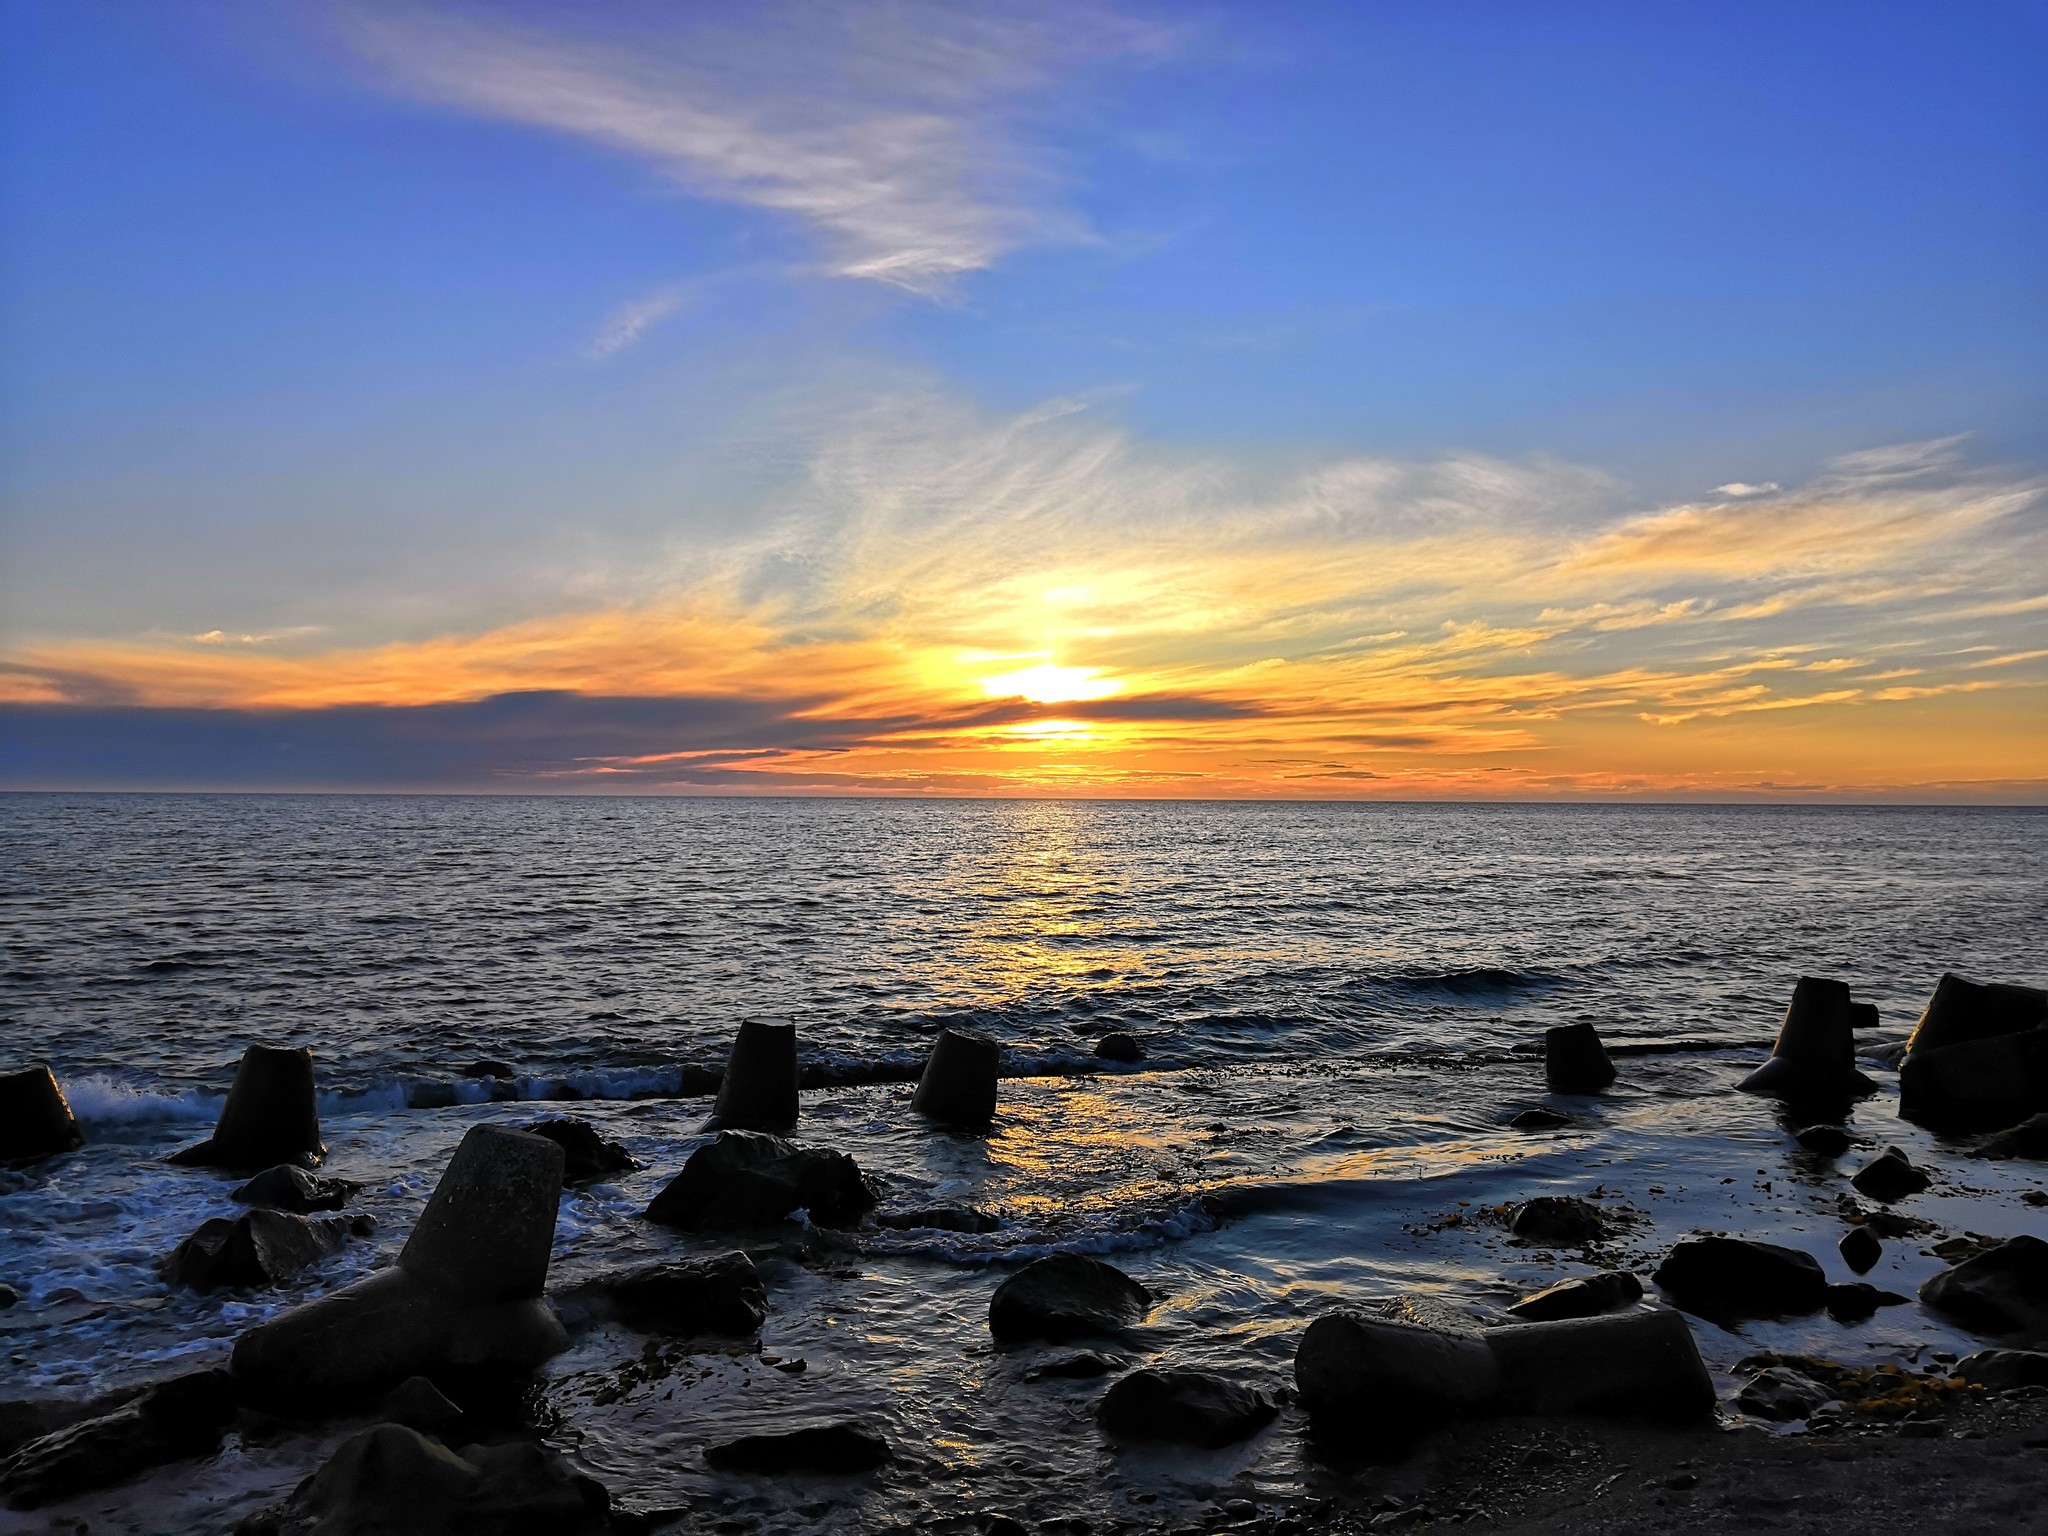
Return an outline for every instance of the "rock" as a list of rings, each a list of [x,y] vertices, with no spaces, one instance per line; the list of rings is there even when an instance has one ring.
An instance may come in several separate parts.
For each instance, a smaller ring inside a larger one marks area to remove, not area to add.
[[[447,1441],[452,1433],[468,1419],[464,1410],[447,1397],[426,1376],[414,1376],[406,1379],[380,1402],[377,1413],[383,1419]]]
[[[751,1131],[721,1131],[713,1141],[696,1149],[677,1176],[657,1194],[644,1213],[650,1221],[693,1231],[722,1230],[772,1225],[802,1208],[818,1226],[854,1226],[877,1201],[854,1159],[843,1153],[802,1147],[779,1137]]]
[[[493,1059],[479,1059],[470,1063],[462,1069],[462,1077],[469,1079],[487,1079],[510,1080],[516,1078],[516,1070],[510,1064]]]
[[[2005,984],[1980,984],[1950,973],[1943,976],[1910,1039],[1900,1067],[1901,1115],[1939,1130],[1960,1131],[2008,1127],[2048,1109],[2048,997],[2048,990]]]
[[[1980,1157],[2003,1160],[2016,1158],[2035,1160],[2048,1159],[2048,1111],[2030,1118],[1993,1136],[1972,1155]]]
[[[1739,1090],[1791,1100],[1829,1101],[1874,1093],[1876,1085],[1856,1068],[1853,1032],[1857,1016],[1848,985],[1838,980],[1803,976],[1796,981],[1770,1060],[1743,1079]]]
[[[1849,1010],[1852,1028],[1858,1031],[1878,1028],[1881,1023],[1880,1011],[1875,1004],[1851,1002]]]
[[[736,1034],[716,1099],[713,1120],[720,1128],[765,1131],[786,1130],[795,1124],[799,1111],[795,1024],[750,1020],[743,1022]]]
[[[318,1119],[314,1070],[311,1050],[252,1045],[246,1049],[212,1138],[171,1155],[168,1161],[182,1165],[262,1170],[282,1162],[310,1168],[318,1165],[326,1154]]]
[[[1642,1299],[1642,1285],[1632,1273],[1614,1271],[1562,1281],[1522,1299],[1507,1309],[1510,1314],[1528,1321],[1548,1321],[1595,1316]]]
[[[1560,1128],[1574,1123],[1572,1115],[1541,1108],[1532,1108],[1516,1113],[1507,1123],[1512,1128],[1527,1130],[1539,1130]]]
[[[0,1284],[0,1310],[4,1310],[15,1305],[19,1299],[19,1293],[11,1286]]]
[[[239,1218],[210,1218],[178,1246],[164,1266],[167,1280],[202,1291],[231,1287],[273,1287],[305,1268],[342,1248],[349,1235],[349,1222],[337,1217],[312,1218],[259,1207]]]
[[[1605,1230],[1605,1220],[1598,1208],[1583,1199],[1567,1196],[1540,1196],[1523,1203],[1512,1213],[1511,1230],[1515,1236],[1546,1246],[1577,1247],[1599,1240]]]
[[[1909,1298],[1864,1282],[1830,1284],[1827,1291],[1825,1307],[1830,1317],[1838,1323],[1849,1324],[1867,1320],[1882,1306],[1905,1304]]]
[[[1483,1337],[1497,1360],[1508,1406],[1514,1412],[1544,1414],[1580,1413],[1664,1422],[1695,1420],[1713,1413],[1716,1392],[1685,1317],[1676,1311],[1635,1309],[1581,1319],[1518,1323],[1484,1330]]]
[[[1675,1245],[1652,1277],[1681,1309],[1716,1322],[1752,1317],[1763,1318],[1806,1315],[1819,1310],[1826,1302],[1827,1284],[1821,1265],[1806,1253],[1780,1246],[1731,1237],[1686,1238]]]
[[[1817,1124],[1795,1132],[1795,1140],[1802,1149],[1823,1157],[1836,1158],[1847,1152],[1853,1142],[1849,1133],[1839,1125]]]
[[[1882,1256],[1883,1246],[1879,1238],[1865,1227],[1857,1226],[1849,1229],[1838,1242],[1838,1251],[1852,1272],[1861,1275],[1873,1268]]]
[[[804,1425],[781,1433],[751,1435],[708,1447],[704,1458],[715,1470],[759,1474],[803,1473],[845,1475],[869,1471],[888,1462],[894,1455],[887,1439],[868,1426],[856,1420]]]
[[[2012,1335],[2022,1346],[2048,1345],[2048,1242],[2022,1234],[1933,1276],[1920,1287],[1920,1297],[1926,1304],[1958,1320],[1973,1331],[1994,1335]]]
[[[257,1175],[233,1191],[230,1197],[240,1203],[300,1214],[339,1210],[361,1189],[361,1184],[349,1180],[314,1175],[293,1164],[279,1164]]]
[[[876,1218],[877,1224],[885,1228],[899,1230],[935,1229],[968,1234],[980,1234],[998,1230],[1002,1224],[998,1217],[971,1207],[951,1206],[937,1206],[913,1209],[908,1211],[879,1213]]]
[[[607,1276],[578,1289],[578,1296],[595,1296],[617,1319],[638,1330],[684,1336],[747,1336],[757,1332],[767,1313],[764,1284],[753,1262],[744,1252],[731,1252],[703,1259],[661,1263]]]
[[[1852,1175],[1851,1182],[1858,1192],[1882,1203],[1890,1203],[1927,1189],[1932,1181],[1929,1175],[1911,1164],[1902,1149],[1888,1145],[1883,1151]]]
[[[1125,1064],[1135,1063],[1146,1059],[1146,1053],[1140,1042],[1132,1035],[1122,1032],[1112,1032],[1102,1036],[1095,1044],[1092,1054],[1099,1059]]]
[[[913,1110],[942,1124],[965,1129],[986,1128],[993,1118],[997,1103],[1000,1048],[994,1040],[984,1035],[947,1028],[938,1033],[913,1098]]]
[[[547,1138],[563,1148],[565,1159],[563,1181],[565,1185],[581,1184],[612,1174],[636,1169],[639,1165],[622,1143],[605,1139],[593,1125],[572,1116],[539,1120],[522,1127],[527,1133]]]
[[[405,1089],[406,1107],[410,1109],[437,1109],[454,1107],[459,1101],[454,1083],[439,1081],[423,1081],[409,1084]]]
[[[593,1480],[574,1472],[557,1452],[532,1440],[468,1446],[458,1453],[399,1423],[369,1427],[342,1443],[324,1465],[297,1488],[287,1501],[242,1529],[270,1536],[433,1536],[456,1531],[465,1536],[600,1536],[611,1529],[608,1492]]]
[[[75,1422],[22,1445],[0,1462],[0,1494],[15,1508],[28,1509],[124,1483],[163,1463],[209,1455],[217,1449],[236,1408],[235,1390],[226,1372],[210,1370],[156,1384],[111,1412]]]
[[[567,1346],[567,1333],[541,1298],[552,1245],[563,1163],[562,1150],[552,1141],[497,1126],[477,1125],[466,1133],[394,1266],[246,1331],[234,1346],[230,1369],[253,1397],[292,1411],[324,1410],[334,1402],[385,1390],[412,1375],[432,1375],[448,1367],[524,1372]]]
[[[1545,1033],[1545,1079],[1552,1092],[1567,1094],[1589,1094],[1601,1091],[1616,1079],[1617,1074],[1594,1025],[1582,1022],[1548,1029]]]
[[[1024,1379],[1028,1382],[1044,1379],[1093,1379],[1122,1368],[1126,1361],[1120,1357],[1088,1351],[1063,1357],[1026,1371]]]
[[[1965,1380],[1982,1386],[1988,1391],[2005,1391],[2028,1387],[2048,1387],[2048,1353],[2026,1350],[1994,1349],[1976,1353],[1965,1358],[1955,1367],[1955,1374]]]
[[[1107,1433],[1122,1440],[1171,1442],[1211,1449],[1241,1441],[1261,1429],[1277,1415],[1277,1405],[1270,1395],[1217,1375],[1199,1370],[1146,1368],[1128,1374],[1112,1385],[1097,1407],[1097,1420]]]
[[[1751,1416],[1777,1422],[1806,1419],[1836,1397],[1832,1389],[1788,1367],[1778,1366],[1761,1371],[1746,1384],[1736,1396],[1736,1406]]]
[[[0,1077],[0,1163],[37,1161],[82,1146],[84,1139],[68,1102],[48,1065],[42,1065]]]
[[[1082,1255],[1055,1253],[1032,1261],[999,1285],[990,1301],[989,1328],[996,1341],[1006,1343],[1029,1339],[1061,1340],[1097,1334],[1113,1334],[1142,1321],[1151,1308],[1152,1296],[1146,1288],[1106,1262]]]

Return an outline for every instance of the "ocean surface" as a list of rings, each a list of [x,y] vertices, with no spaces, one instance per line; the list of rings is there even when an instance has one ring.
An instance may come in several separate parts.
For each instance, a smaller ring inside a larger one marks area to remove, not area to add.
[[[0,1278],[24,1297],[0,1316],[6,1397],[82,1395],[219,1360],[242,1327],[389,1262],[467,1126],[573,1112],[628,1144],[641,1170],[563,1198],[552,1282],[727,1246],[649,1226],[638,1214],[699,1142],[709,1100],[681,1093],[750,1016],[797,1020],[808,1082],[799,1139],[848,1151],[884,1184],[884,1208],[971,1203],[1001,1219],[993,1233],[789,1231],[754,1243],[772,1309],[759,1349],[647,1352],[643,1337],[599,1328],[548,1369],[551,1439],[628,1505],[717,1511],[738,1530],[875,1529],[1002,1508],[1023,1518],[1162,1519],[1229,1500],[1286,1501],[1353,1475],[1318,1462],[1292,1409],[1259,1438],[1219,1453],[1114,1448],[1089,1416],[1104,1383],[1025,1378],[1064,1349],[991,1347],[987,1297],[1011,1265],[1057,1248],[1104,1254],[1162,1297],[1126,1351],[1134,1362],[1205,1364],[1278,1388],[1306,1321],[1344,1300],[1421,1290],[1482,1310],[1603,1262],[1648,1269],[1677,1236],[1705,1228],[1793,1243],[1851,1279],[1834,1249],[1848,1170],[1798,1152],[1773,1105],[1732,1091],[1767,1048],[1798,975],[1840,976],[1882,1014],[1866,1050],[1902,1040],[1941,973],[2048,984],[2048,813],[2037,810],[494,798],[0,795],[0,1070],[49,1061],[91,1138],[83,1151],[0,1178]],[[243,1046],[259,1040],[314,1048],[332,1173],[361,1181],[380,1230],[279,1292],[196,1295],[167,1286],[158,1265],[238,1181],[160,1161],[208,1132]],[[1867,1152],[1895,1141],[1938,1180],[1898,1208],[1930,1223],[1924,1240],[1891,1242],[1871,1281],[1908,1295],[1942,1262],[1924,1250],[1950,1234],[2048,1234],[2033,1165],[1984,1162],[1897,1119],[1894,1075],[1871,1059],[1881,1090],[1850,1122]],[[326,1447],[319,1438],[245,1445],[80,1506],[99,1530],[216,1531],[297,1483]],[[869,1479],[760,1480],[709,1473],[704,1443],[799,1418],[869,1414],[900,1447],[895,1467]],[[1718,1372],[1763,1346],[1875,1361],[1978,1347],[1915,1304],[1849,1327],[1817,1319],[1695,1332]],[[927,1129],[909,1110],[910,1077],[944,1024],[996,1035],[1009,1063],[998,1125],[980,1138]],[[1495,1209],[1542,1192],[1600,1199],[1623,1234],[1591,1257],[1512,1241]],[[1533,1049],[1545,1027],[1583,1019],[1623,1050],[1617,1087],[1594,1099],[1550,1100]],[[514,1065],[519,1101],[497,1103],[462,1067],[480,1057]],[[1512,1131],[1509,1115],[1547,1102],[1578,1117],[1560,1132]],[[1090,1055],[1106,1031],[1135,1034],[1148,1059],[1119,1067]]]

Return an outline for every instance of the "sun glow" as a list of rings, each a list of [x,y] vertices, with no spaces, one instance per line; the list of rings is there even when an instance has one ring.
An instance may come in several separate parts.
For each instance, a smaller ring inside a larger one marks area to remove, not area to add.
[[[1112,696],[1120,690],[1119,682],[1101,675],[1100,669],[1061,666],[1048,663],[983,678],[979,684],[987,696],[1005,698],[1020,698],[1036,703],[1050,704],[1094,700]]]

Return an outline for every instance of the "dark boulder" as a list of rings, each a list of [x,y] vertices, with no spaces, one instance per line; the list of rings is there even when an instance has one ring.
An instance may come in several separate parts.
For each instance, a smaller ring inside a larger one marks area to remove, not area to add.
[[[854,1159],[844,1153],[802,1147],[779,1137],[751,1131],[721,1131],[713,1141],[696,1149],[677,1176],[658,1193],[645,1211],[649,1221],[693,1231],[726,1230],[775,1224],[801,1208],[820,1226],[855,1226],[877,1201]]]
[[[1954,1373],[1966,1381],[1980,1385],[1988,1391],[2003,1391],[2048,1386],[2048,1353],[2028,1350],[1994,1349],[1976,1353],[1965,1358],[1956,1366]]]
[[[980,1234],[998,1230],[1002,1223],[996,1216],[971,1207],[955,1206],[921,1207],[906,1211],[878,1213],[876,1223],[883,1228],[899,1230],[940,1230],[966,1234]]]
[[[343,1247],[350,1235],[348,1220],[336,1217],[313,1218],[259,1207],[237,1218],[210,1218],[178,1246],[164,1266],[169,1281],[203,1291],[233,1287],[273,1287]]]
[[[1900,1065],[1901,1115],[1923,1124],[1947,1131],[1998,1129],[2048,1110],[2048,990],[2007,984],[1974,982],[1952,974],[1944,974],[1914,1031]]]
[[[1909,1298],[1864,1282],[1830,1284],[1825,1305],[1828,1316],[1838,1323],[1851,1324],[1864,1321],[1875,1314],[1880,1307],[1905,1304]]]
[[[2048,1111],[2036,1115],[1993,1136],[1972,1155],[2001,1160],[2012,1159],[2048,1160]]]
[[[1933,1276],[1920,1287],[1920,1297],[1927,1305],[1952,1317],[1973,1331],[1996,1336],[2012,1336],[2017,1343],[2030,1347],[2048,1344],[2048,1242],[2023,1234]]]
[[[462,1076],[469,1079],[511,1080],[516,1078],[516,1069],[510,1064],[494,1059],[477,1059],[462,1068]]]
[[[732,1252],[703,1259],[655,1264],[607,1276],[578,1287],[571,1297],[586,1306],[594,1304],[634,1329],[680,1336],[746,1336],[757,1332],[767,1314],[765,1291],[759,1272],[746,1253]]]
[[[448,1443],[468,1424],[468,1417],[464,1410],[449,1398],[425,1376],[412,1376],[402,1382],[381,1400],[376,1411],[381,1420],[402,1425]]]
[[[1843,1127],[1831,1124],[1818,1124],[1803,1128],[1795,1133],[1795,1140],[1802,1149],[1826,1158],[1836,1158],[1847,1152],[1852,1144],[1852,1138]]]
[[[1547,1085],[1553,1092],[1579,1095],[1599,1092],[1611,1084],[1618,1075],[1593,1024],[1581,1022],[1547,1029],[1545,1033],[1545,1072]]]
[[[718,1471],[771,1475],[794,1473],[849,1475],[870,1471],[888,1462],[894,1454],[887,1440],[871,1427],[856,1420],[809,1424],[779,1433],[749,1435],[708,1447],[704,1454],[708,1464]]]
[[[1640,1300],[1643,1294],[1641,1283],[1632,1273],[1614,1271],[1562,1281],[1522,1299],[1507,1309],[1510,1314],[1528,1321],[1547,1321],[1595,1316]]]
[[[1142,1321],[1151,1308],[1152,1293],[1127,1275],[1098,1258],[1057,1252],[1033,1261],[998,1285],[990,1303],[989,1324],[991,1333],[1000,1343],[1031,1339],[1061,1340],[1092,1335],[1113,1334]]]
[[[1927,1189],[1932,1181],[1929,1175],[1912,1165],[1902,1150],[1895,1146],[1888,1146],[1852,1176],[1851,1183],[1858,1192],[1881,1203],[1891,1203]]]
[[[1883,1248],[1881,1240],[1864,1225],[1850,1228],[1838,1242],[1838,1251],[1852,1272],[1861,1275],[1873,1268],[1882,1256]]]
[[[795,1125],[799,1111],[796,1027],[793,1023],[747,1020],[738,1029],[721,1079],[714,1110],[714,1123],[722,1128],[780,1132]]]
[[[942,1124],[964,1129],[980,1129],[989,1126],[997,1107],[1000,1048],[994,1040],[981,1034],[947,1028],[938,1033],[912,1100],[915,1111]]]
[[[49,1066],[43,1065],[0,1077],[0,1163],[35,1161],[74,1149],[85,1142],[71,1108]]]
[[[1134,1441],[1163,1441],[1212,1449],[1244,1440],[1273,1420],[1279,1410],[1272,1396],[1215,1374],[1197,1370],[1148,1368],[1134,1371],[1112,1385],[1097,1407],[1097,1419],[1104,1431],[1119,1439]]]
[[[240,1203],[300,1214],[339,1210],[362,1188],[359,1183],[344,1179],[314,1175],[293,1164],[279,1164],[257,1175],[233,1191],[231,1198]]]
[[[1542,1130],[1562,1128],[1574,1123],[1573,1117],[1568,1114],[1543,1108],[1531,1108],[1515,1114],[1507,1123],[1512,1128],[1524,1130]]]
[[[1652,1278],[1680,1308],[1711,1321],[1808,1315],[1823,1308],[1827,1298],[1827,1282],[1821,1265],[1808,1254],[1786,1247],[1733,1237],[1695,1237],[1677,1242]]]
[[[1805,1420],[1836,1397],[1833,1389],[1789,1367],[1775,1366],[1759,1372],[1736,1394],[1735,1403],[1740,1410],[1754,1417],[1776,1422]]]
[[[1855,1051],[1853,1033],[1858,1018],[1848,985],[1838,980],[1802,976],[1797,980],[1769,1060],[1739,1083],[1740,1090],[1795,1101],[1827,1101],[1864,1096],[1874,1091],[1876,1086],[1854,1066]]]
[[[20,1446],[0,1462],[0,1495],[16,1508],[27,1509],[125,1483],[158,1465],[213,1454],[236,1410],[236,1393],[226,1371],[210,1370],[154,1385],[111,1412],[72,1423]]]
[[[1598,1240],[1606,1230],[1605,1219],[1597,1207],[1583,1199],[1567,1196],[1539,1196],[1516,1207],[1511,1220],[1511,1231],[1515,1236],[1540,1245],[1555,1247],[1580,1247]]]
[[[563,1181],[565,1185],[576,1185],[637,1168],[639,1164],[622,1143],[605,1139],[595,1127],[571,1116],[539,1120],[521,1128],[528,1133],[549,1139],[563,1148],[565,1159]]]
[[[182,1165],[258,1170],[283,1162],[313,1168],[326,1156],[318,1119],[314,1067],[310,1049],[252,1045],[245,1051],[212,1138],[171,1155],[168,1161]]]
[[[19,1293],[11,1286],[0,1284],[0,1310],[4,1310],[13,1306],[19,1301]]]
[[[1134,1036],[1123,1032],[1111,1032],[1101,1037],[1093,1048],[1092,1054],[1099,1059],[1124,1064],[1131,1064],[1144,1060],[1146,1055],[1143,1046]]]

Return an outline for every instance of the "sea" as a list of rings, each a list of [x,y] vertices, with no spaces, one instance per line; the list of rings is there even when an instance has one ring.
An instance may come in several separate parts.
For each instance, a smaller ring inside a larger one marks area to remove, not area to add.
[[[22,1298],[0,1314],[0,1398],[79,1397],[220,1362],[240,1330],[390,1262],[467,1127],[573,1113],[629,1147],[640,1168],[562,1198],[550,1285],[735,1245],[649,1225],[640,1213],[706,1136],[701,1082],[746,1018],[795,1020],[806,1084],[797,1139],[850,1153],[880,1186],[883,1210],[968,1204],[998,1219],[992,1232],[787,1229],[743,1238],[765,1275],[770,1313],[758,1343],[677,1347],[601,1326],[546,1368],[538,1401],[548,1440],[625,1504],[730,1531],[972,1529],[979,1514],[1151,1524],[1331,1495],[1365,1474],[1328,1462],[1291,1403],[1260,1436],[1217,1452],[1114,1444],[1092,1416],[1106,1382],[1036,1375],[1075,1346],[995,1347],[986,1328],[989,1294],[1022,1261],[1059,1250],[1103,1256],[1154,1291],[1158,1305],[1116,1351],[1131,1364],[1196,1365],[1284,1395],[1306,1324],[1345,1302],[1424,1293],[1481,1317],[1558,1279],[1616,1265],[1647,1273],[1683,1234],[1722,1231],[1804,1248],[1838,1281],[1848,1172],[1893,1143],[1936,1178],[1897,1208],[1923,1223],[1865,1278],[1910,1299],[1954,1238],[2048,1233],[2039,1165],[1987,1161],[1899,1119],[1892,1060],[1942,973],[2048,985],[2048,810],[1992,808],[24,794],[0,796],[0,1071],[49,1062],[89,1137],[81,1151],[0,1176],[0,1279]],[[161,1262],[203,1220],[234,1213],[231,1176],[162,1161],[208,1133],[245,1045],[311,1046],[331,1173],[358,1181],[378,1231],[275,1292],[190,1293],[165,1282]],[[1842,978],[1881,1018],[1858,1042],[1879,1092],[1852,1113],[1857,1149],[1837,1163],[1800,1151],[1775,1104],[1739,1093],[1802,974]],[[77,1503],[95,1531],[216,1532],[291,1490],[333,1445],[319,1434],[231,1436],[222,1454]],[[1725,1393],[1736,1361],[1767,1348],[1917,1365],[1982,1346],[1911,1300],[1854,1325],[1815,1318],[1694,1331]],[[856,1415],[889,1436],[896,1460],[865,1478],[754,1478],[711,1471],[703,1448],[742,1433]],[[987,1135],[931,1128],[909,1106],[916,1069],[942,1026],[985,1031],[1005,1048],[1000,1113]],[[1505,1210],[1539,1193],[1596,1200],[1619,1235],[1595,1253],[1540,1249],[1510,1235]],[[1538,1048],[1547,1026],[1587,1020],[1615,1050],[1620,1080],[1593,1098],[1547,1095]],[[1531,1133],[1506,1121],[1539,1105],[1569,1112],[1569,1126]],[[1135,1036],[1145,1059],[1116,1064],[1093,1053],[1108,1032]],[[482,1058],[514,1068],[510,1099],[464,1069]],[[0,1531],[43,1529],[42,1518],[0,1513]]]

